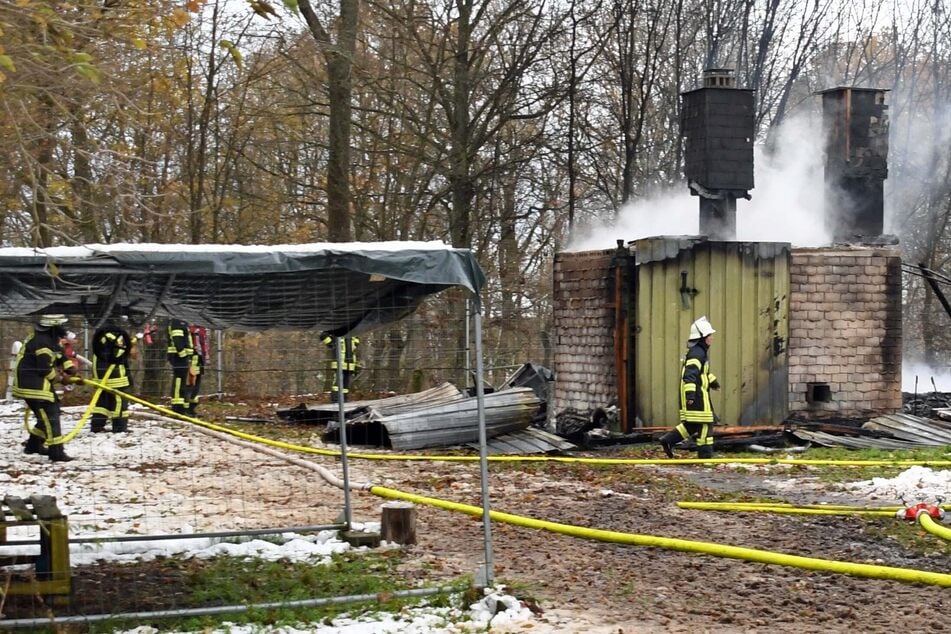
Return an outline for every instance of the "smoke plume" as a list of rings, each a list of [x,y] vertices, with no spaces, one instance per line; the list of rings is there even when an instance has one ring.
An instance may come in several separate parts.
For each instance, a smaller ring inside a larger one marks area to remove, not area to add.
[[[737,239],[743,241],[766,241],[789,242],[796,246],[822,246],[831,242],[823,220],[824,181],[823,176],[823,140],[819,116],[805,113],[790,118],[776,131],[771,150],[764,144],[757,144],[754,150],[754,174],[756,186],[751,201],[741,200],[737,201]],[[627,241],[653,236],[668,235],[697,235],[699,226],[699,202],[684,185],[637,201],[624,207],[615,221],[600,221],[580,228],[570,237],[566,251],[582,251],[614,248],[619,239]]]

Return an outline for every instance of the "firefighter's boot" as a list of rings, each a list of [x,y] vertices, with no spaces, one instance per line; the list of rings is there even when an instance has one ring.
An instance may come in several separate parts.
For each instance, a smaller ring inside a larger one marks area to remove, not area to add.
[[[49,446],[49,453],[48,457],[50,461],[59,462],[66,462],[74,460],[74,458],[66,454],[62,444],[57,444]]]
[[[676,430],[671,430],[660,437],[659,442],[668,458],[674,458],[673,447],[682,440],[680,433]]]
[[[704,445],[699,447],[698,448],[698,458],[703,459],[709,459],[714,457],[713,445]]]
[[[36,434],[31,433],[28,439],[24,445],[24,454],[32,454],[47,455],[48,451],[44,444],[44,439]]]
[[[172,412],[183,415],[187,413],[185,404],[174,404],[171,408]]]
[[[90,428],[93,433],[99,433],[104,432],[107,423],[107,419],[105,415],[101,414],[94,414],[91,418],[90,424]]]
[[[128,432],[128,419],[124,417],[113,419],[112,424],[112,433],[121,433]]]

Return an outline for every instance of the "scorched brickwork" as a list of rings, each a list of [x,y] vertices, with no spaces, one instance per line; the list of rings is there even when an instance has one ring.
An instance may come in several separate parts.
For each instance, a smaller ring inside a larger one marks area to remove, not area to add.
[[[901,411],[901,261],[897,252],[887,248],[844,248],[794,249],[790,260],[789,413],[799,418],[864,417]],[[809,399],[818,384],[820,399]]]

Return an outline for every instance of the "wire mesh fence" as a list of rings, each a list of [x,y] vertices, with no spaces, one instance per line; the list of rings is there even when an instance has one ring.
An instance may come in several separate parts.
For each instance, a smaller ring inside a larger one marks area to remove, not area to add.
[[[369,399],[424,390],[447,381],[465,390],[473,385],[474,362],[470,313],[467,327],[466,301],[460,295],[454,298],[434,297],[401,321],[357,335],[356,370],[351,378],[353,398]],[[325,342],[325,333],[310,331],[282,331],[248,332],[229,330],[208,330],[208,354],[202,365],[201,398],[276,399],[295,397],[330,399],[334,378],[332,345]],[[515,321],[489,315],[484,318],[483,348],[486,386],[497,386],[524,363],[531,362],[551,367],[551,352],[544,319],[530,316]],[[169,394],[172,375],[167,357],[167,318],[143,323],[129,323],[122,325],[137,342],[138,354],[129,364],[134,393],[161,401]],[[10,385],[15,343],[24,340],[33,328],[26,322],[0,322],[0,349],[7,353],[0,372],[4,385]],[[71,316],[66,328],[77,335],[71,349],[78,354],[87,377],[92,353],[92,339],[95,324]],[[89,389],[79,388],[74,397],[88,396]]]
[[[348,548],[328,526],[340,523],[345,495],[313,473],[243,445],[208,436],[192,424],[132,415],[128,433],[92,433],[88,423],[65,447],[74,462],[52,463],[40,455],[24,455],[22,441],[27,438],[23,401],[7,397],[0,405],[0,461],[9,468],[0,471],[0,497],[53,496],[70,525],[73,589],[69,602],[53,608],[53,614],[126,613],[149,609],[182,610],[227,602],[228,598],[207,592],[197,600],[178,572],[173,576],[162,562],[234,554],[265,558],[294,557],[280,539],[262,540],[256,530],[311,531],[303,548],[314,562]],[[334,391],[333,350],[326,333],[310,331],[239,332],[210,330],[208,334],[197,417],[252,435],[305,447],[338,449],[324,437],[324,425],[283,420],[277,411],[300,404],[330,405]],[[350,401],[399,397],[449,383],[464,395],[475,383],[476,350],[467,293],[450,291],[431,298],[400,321],[358,334],[355,366],[347,397]],[[525,362],[547,364],[543,322],[531,316],[504,322],[486,307],[483,336],[484,386],[489,393]],[[139,350],[130,363],[131,394],[167,408],[171,402],[172,370],[168,360],[167,320],[123,323]],[[95,391],[88,385],[58,386],[64,435],[79,426]],[[378,479],[415,489],[418,469],[398,463],[384,467],[357,465],[351,478],[359,482]],[[0,619],[48,617],[54,597],[5,596]],[[3,551],[42,557],[39,526],[8,528]],[[71,346],[87,378],[92,372],[82,359],[92,359],[94,325],[71,316],[66,328],[77,335]],[[0,346],[8,353],[33,332],[28,322],[0,321]],[[354,500],[354,527],[375,527],[381,500],[363,495]],[[40,574],[32,566],[0,567],[0,581]],[[233,570],[202,581],[207,586],[229,586]],[[433,471],[448,470],[478,478],[475,466],[439,466]],[[303,598],[336,593],[330,587],[308,587],[305,582]],[[2,370],[3,386],[9,387],[14,356],[7,354]],[[478,488],[472,488],[464,501],[479,505]],[[467,553],[474,571],[480,561],[478,552]],[[328,468],[340,470],[335,459],[321,459]],[[478,545],[478,525],[468,527]],[[168,591],[155,592],[158,583],[168,583]],[[189,539],[158,540],[170,534]]]

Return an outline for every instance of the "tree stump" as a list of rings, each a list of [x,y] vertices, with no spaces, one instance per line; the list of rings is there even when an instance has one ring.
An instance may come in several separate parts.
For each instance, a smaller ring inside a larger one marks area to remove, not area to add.
[[[415,505],[409,502],[397,501],[382,503],[381,534],[383,540],[402,545],[416,544],[416,510]]]

